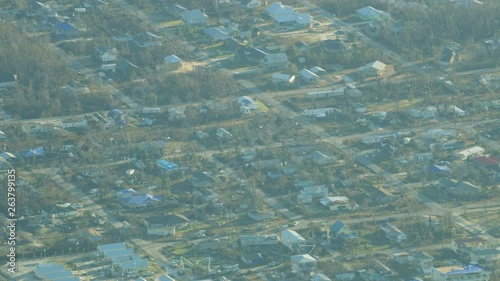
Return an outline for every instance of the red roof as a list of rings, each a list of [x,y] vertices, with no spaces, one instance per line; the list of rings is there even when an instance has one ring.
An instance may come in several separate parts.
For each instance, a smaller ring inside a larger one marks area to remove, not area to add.
[[[475,159],[474,160],[478,163],[484,166],[495,166],[500,164],[500,158],[498,157],[489,157],[483,156]]]

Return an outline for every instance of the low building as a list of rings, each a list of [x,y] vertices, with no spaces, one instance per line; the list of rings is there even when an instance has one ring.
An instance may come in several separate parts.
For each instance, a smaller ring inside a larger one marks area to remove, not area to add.
[[[134,36],[133,35],[132,42],[141,48],[144,48],[156,46],[160,46],[161,44],[161,37],[154,34],[150,32],[142,32],[138,34]]]
[[[100,47],[96,50],[95,55],[95,56],[100,62],[105,63],[113,62],[118,60],[119,53],[116,48],[102,47]]]
[[[312,21],[312,16],[307,13],[297,13],[292,6],[283,5],[281,2],[274,2],[266,8],[265,12],[272,18],[277,25],[284,26],[288,26],[300,28],[305,28],[309,27]]]
[[[460,157],[460,159],[465,160],[472,158],[483,156],[485,149],[481,147],[477,146],[476,146],[469,148],[456,153],[456,155]]]
[[[332,40],[334,39],[328,39],[323,41],[322,42],[323,47],[325,51],[325,52],[330,53],[344,52],[345,51],[349,48],[348,47],[338,39]]]
[[[452,251],[453,251],[460,256],[464,258],[468,258],[473,251],[491,249],[492,247],[488,241],[482,238],[477,236],[478,237],[470,237],[465,239],[453,240],[450,247]]]
[[[320,273],[317,273],[312,276],[311,281],[333,281],[330,278],[325,275]]]
[[[371,6],[366,6],[366,7],[356,10],[356,13],[358,17],[362,20],[367,21],[376,21],[390,18],[390,14],[387,13],[376,9]]]
[[[452,281],[459,280],[482,281],[490,281],[491,273],[480,266],[475,264],[468,264],[470,265],[458,266],[447,266],[432,268],[432,281]]]
[[[295,75],[286,74],[278,73],[273,73],[271,78],[272,83],[277,84],[286,85],[290,85],[294,83],[295,81]]]
[[[245,162],[249,162],[254,160],[257,154],[257,153],[256,149],[252,148],[248,148],[241,151],[242,156],[242,160]]]
[[[263,257],[260,253],[245,253],[241,255],[241,261],[248,265],[259,265],[264,263],[265,261]]]
[[[423,107],[425,108],[412,109],[408,111],[409,115],[414,118],[420,118],[425,119],[434,118],[438,115],[438,111],[437,107],[433,106]]]
[[[297,255],[291,256],[291,263],[292,273],[294,274],[303,280],[309,279],[311,276],[311,274],[315,269],[318,261],[308,254],[303,254],[305,255]]]
[[[299,75],[303,82],[304,81],[306,83],[313,83],[317,81],[319,77],[319,76],[314,73],[311,71],[307,69],[303,69],[299,71]]]
[[[80,231],[80,234],[83,239],[87,239],[93,243],[99,242],[102,240],[102,236],[100,232],[99,232],[93,228],[87,228]]]
[[[337,220],[334,224],[331,225],[330,229],[331,237],[334,239],[344,240],[348,240],[357,239],[358,238],[357,234],[341,221]]]
[[[277,245],[279,241],[278,236],[276,235],[244,235],[240,236],[240,242],[241,246],[252,246],[271,245]]]
[[[250,109],[250,110],[254,110],[259,109],[259,106],[257,102],[250,97],[246,96],[241,96],[237,98],[237,103],[241,106],[243,106]]]
[[[177,229],[187,226],[189,224],[190,220],[184,216],[179,214],[169,214],[165,215],[153,216],[144,219],[144,223],[147,229],[147,235],[153,235],[166,236],[175,235]]]
[[[326,70],[318,66],[317,66],[310,68],[310,71],[319,76],[322,76],[326,74]]]
[[[17,85],[17,75],[13,74],[8,74],[10,75],[0,75],[0,88],[6,88],[13,87]]]
[[[324,185],[315,185],[317,186],[312,186],[304,187],[299,193],[299,195],[305,195],[309,196],[313,198],[319,198],[327,196],[329,192],[327,187]]]
[[[481,189],[479,187],[472,184],[468,182],[462,181],[452,180],[454,179],[441,178],[438,183],[450,194],[458,198],[467,199],[473,199],[479,197]]]
[[[223,128],[218,128],[216,131],[216,136],[220,139],[224,139],[231,138],[232,136],[232,134],[225,129]]]
[[[280,234],[280,239],[283,246],[287,248],[291,251],[294,252],[300,252],[302,247],[306,245],[307,240],[300,235],[296,231],[287,229],[287,230],[282,231]]]
[[[192,25],[205,25],[208,21],[209,17],[205,14],[204,10],[200,9],[196,9],[194,10],[190,10],[182,12],[181,17],[185,24]]]
[[[335,211],[354,210],[356,207],[355,203],[351,205],[348,198],[344,196],[336,196],[334,197],[325,197],[320,199],[320,203],[331,211]]]
[[[173,54],[164,57],[164,63],[168,70],[177,70],[182,67],[183,60]]]
[[[387,65],[377,60],[373,62],[369,63],[364,66],[361,67],[357,70],[361,73],[360,74],[366,77],[377,76],[383,75],[387,67]]]
[[[471,263],[477,263],[482,264],[486,266],[494,265],[496,263],[500,261],[500,249],[483,249],[481,250],[474,250],[470,252],[470,256],[469,258]]]
[[[192,185],[198,188],[209,188],[213,186],[213,185],[216,181],[217,180],[213,174],[209,172],[195,172],[189,181]]]
[[[245,8],[250,9],[254,9],[260,7],[262,5],[262,1],[260,0],[242,0],[242,4]]]
[[[392,225],[388,223],[385,223],[381,225],[381,229],[384,231],[385,235],[389,240],[399,243],[401,243],[406,240],[407,237],[405,233],[404,233],[395,226]]]
[[[336,157],[326,155],[318,151],[314,151],[311,155],[313,162],[317,165],[326,165],[334,163],[337,161]]]
[[[274,219],[275,217],[275,213],[273,212],[269,212],[257,210],[252,211],[248,212],[248,216],[254,220],[258,222]]]
[[[261,62],[259,62],[261,66],[267,69],[273,70],[277,70],[284,69],[289,62],[286,53],[273,53],[271,54],[266,54],[264,58],[259,61]]]

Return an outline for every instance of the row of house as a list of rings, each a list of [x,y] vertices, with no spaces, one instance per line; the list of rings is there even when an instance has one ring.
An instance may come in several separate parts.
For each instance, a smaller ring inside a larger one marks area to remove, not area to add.
[[[39,264],[34,271],[35,276],[40,279],[48,281],[64,280],[67,281],[77,281],[81,280],[78,277],[74,276],[72,272],[66,269],[64,265],[53,263],[45,263],[43,264]]]
[[[118,243],[99,245],[97,248],[97,256],[101,259],[111,263],[121,276],[137,276],[137,274],[148,269],[149,264],[148,260],[143,259],[130,248],[123,242]]]

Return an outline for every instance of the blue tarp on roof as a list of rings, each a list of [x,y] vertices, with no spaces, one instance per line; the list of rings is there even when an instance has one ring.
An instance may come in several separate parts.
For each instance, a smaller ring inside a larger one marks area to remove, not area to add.
[[[42,148],[36,148],[38,149],[34,149],[24,152],[23,155],[25,158],[33,156],[39,156],[44,155],[44,149]]]
[[[156,163],[159,167],[164,169],[168,171],[171,171],[176,169],[180,167],[175,163],[167,161],[162,159],[158,159],[156,162]]]
[[[56,28],[59,30],[69,32],[75,30],[75,27],[71,24],[67,22],[62,22],[57,24],[56,23]]]

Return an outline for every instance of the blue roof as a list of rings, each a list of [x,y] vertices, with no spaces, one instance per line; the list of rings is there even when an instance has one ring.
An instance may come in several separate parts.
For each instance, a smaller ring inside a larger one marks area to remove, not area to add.
[[[428,165],[427,169],[429,172],[436,173],[447,172],[451,172],[451,169],[449,167],[445,166],[437,165],[434,164],[429,166]]]
[[[485,269],[478,265],[474,264],[468,264],[470,265],[465,265],[460,269],[451,271],[446,273],[446,275],[452,275],[465,274],[478,273],[484,271]]]
[[[35,156],[44,155],[44,149],[42,148],[38,148],[34,149],[24,152],[23,155],[26,159],[28,157]]]
[[[158,159],[156,162],[156,164],[160,167],[169,171],[177,169],[179,167],[176,163],[167,161],[162,159]]]
[[[56,23],[56,28],[63,31],[69,32],[75,30],[75,27],[71,24],[67,22],[62,22],[57,24]]]
[[[124,199],[127,204],[133,205],[142,206],[146,205],[152,201],[160,201],[162,198],[158,196],[148,195],[150,194],[143,194],[145,195],[134,196],[128,199]]]

